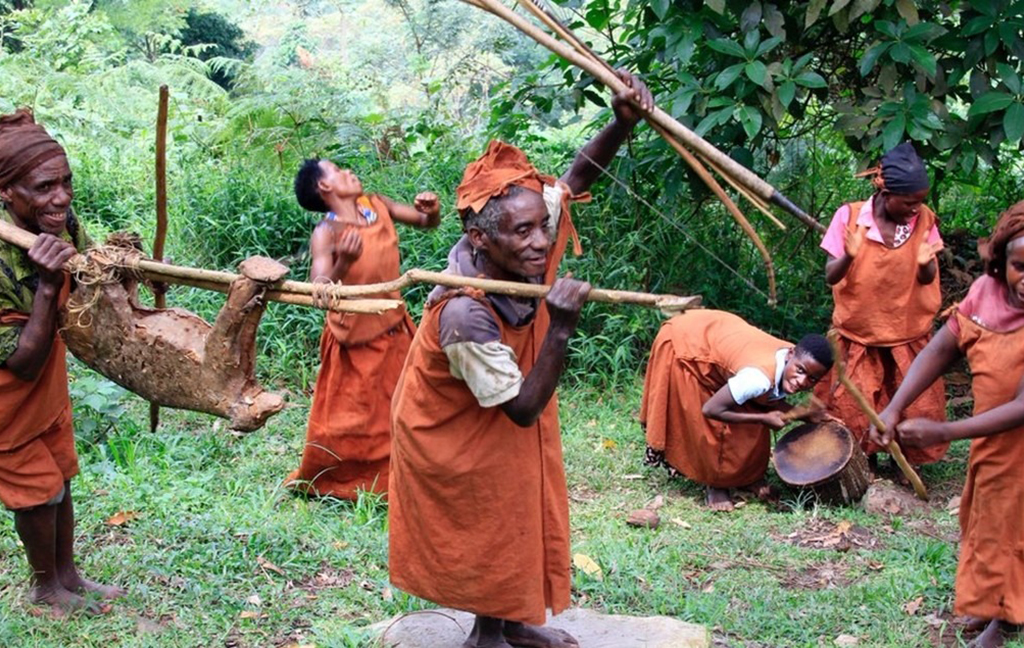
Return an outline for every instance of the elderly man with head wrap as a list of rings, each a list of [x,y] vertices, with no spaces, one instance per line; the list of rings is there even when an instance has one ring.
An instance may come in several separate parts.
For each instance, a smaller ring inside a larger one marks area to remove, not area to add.
[[[568,606],[570,595],[568,500],[561,450],[555,387],[562,371],[567,345],[590,287],[585,283],[554,276],[570,237],[579,248],[569,213],[569,200],[580,199],[640,118],[628,100],[651,107],[651,95],[639,79],[620,73],[629,88],[614,99],[615,120],[582,149],[560,180],[539,173],[518,148],[492,141],[484,155],[467,167],[456,196],[466,233],[450,251],[448,273],[514,281],[555,283],[542,305],[537,300],[437,289],[431,295],[394,396],[389,518],[391,580],[398,588],[439,604],[474,613],[477,619],[465,647],[505,648],[510,645],[561,648],[577,646],[576,640],[564,633],[541,628],[549,608],[556,614]]]
[[[910,143],[902,143],[883,156],[880,167],[870,170],[876,191],[867,201],[844,204],[836,213],[820,246],[828,253],[825,275],[834,295],[833,327],[837,332],[849,376],[871,402],[876,411],[885,408],[914,359],[928,343],[941,300],[936,253],[943,248],[935,214],[923,203],[930,187],[924,164]],[[829,404],[831,413],[844,420],[869,456],[883,449],[867,437],[869,421],[833,374],[819,384],[816,394]],[[941,419],[945,417],[944,385],[939,379],[908,408],[908,416]],[[939,443],[931,447],[904,449],[907,459],[914,465],[936,462],[944,456],[949,443]]]
[[[73,559],[74,520],[70,480],[78,471],[68,390],[65,347],[57,334],[57,310],[68,295],[70,279],[63,269],[64,263],[88,243],[84,232],[71,211],[72,190],[71,173],[63,148],[35,123],[29,110],[22,110],[0,117],[0,198],[3,202],[0,218],[39,236],[29,251],[0,242],[0,502],[14,513],[16,530],[24,546],[33,572],[32,601],[50,605],[58,614],[77,609],[98,612],[103,607],[86,597],[115,598],[121,591],[80,577]]]

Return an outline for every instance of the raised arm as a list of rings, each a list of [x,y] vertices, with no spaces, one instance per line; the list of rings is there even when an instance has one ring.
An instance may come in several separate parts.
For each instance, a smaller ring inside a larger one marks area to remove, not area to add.
[[[638,102],[646,111],[653,108],[654,103],[652,95],[644,83],[637,77],[621,69],[616,72],[627,87],[613,98],[612,106],[615,117],[611,123],[603,129],[580,150],[569,169],[561,176],[561,181],[568,185],[573,194],[585,193],[599,176],[602,168],[607,167],[642,115],[629,101]]]
[[[310,243],[311,262],[310,271],[310,282],[336,282],[342,280],[351,266],[362,255],[362,239],[356,228],[350,228],[345,231],[335,240],[336,232],[327,222],[321,222],[314,230]]]
[[[39,284],[34,297],[32,310],[19,338],[18,348],[3,363],[17,378],[26,381],[34,381],[45,364],[51,351],[57,323],[58,300],[65,278],[63,266],[76,252],[74,247],[56,236],[41,233],[28,252],[29,260],[38,268]]]
[[[507,416],[519,426],[526,427],[536,422],[552,397],[563,370],[568,342],[578,323],[580,311],[591,289],[590,284],[562,277],[556,281],[545,299],[551,318],[551,324],[544,338],[536,364],[524,378],[518,396],[499,405]]]
[[[438,196],[432,192],[421,192],[416,197],[412,206],[396,202],[383,195],[377,195],[385,204],[393,219],[404,224],[422,228],[436,228],[440,222],[440,206]]]
[[[869,436],[874,443],[885,446],[894,438],[895,430],[904,410],[936,380],[941,376],[948,367],[962,355],[959,349],[956,336],[951,332],[947,323],[942,327],[925,348],[914,360],[903,381],[887,407],[878,415],[887,428],[884,434],[872,425],[869,429]]]

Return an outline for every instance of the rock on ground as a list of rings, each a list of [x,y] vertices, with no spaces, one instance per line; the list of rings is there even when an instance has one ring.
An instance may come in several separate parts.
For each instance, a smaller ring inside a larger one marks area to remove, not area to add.
[[[642,617],[619,615],[608,615],[585,609],[572,609],[550,618],[547,626],[564,630],[576,638],[582,648],[710,648],[709,634],[704,627],[662,616]],[[374,631],[386,633],[382,644],[389,648],[460,648],[473,624],[473,614],[447,609],[439,609],[402,616],[373,625]]]

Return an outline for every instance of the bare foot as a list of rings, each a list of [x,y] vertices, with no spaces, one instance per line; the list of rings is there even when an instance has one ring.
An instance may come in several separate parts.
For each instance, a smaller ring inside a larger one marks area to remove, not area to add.
[[[504,625],[504,637],[511,646],[530,648],[578,648],[579,644],[576,639],[564,631],[559,629],[538,627],[516,622],[510,622],[506,621]]]
[[[503,629],[506,622],[502,619],[491,617],[478,616],[474,619],[474,625],[469,635],[463,644],[461,648],[513,648],[503,637]]]
[[[708,486],[706,489],[706,502],[708,507],[714,511],[730,511],[734,510],[735,506],[728,489],[719,489]]]
[[[81,577],[76,572],[73,576],[61,579],[62,584],[68,591],[81,594],[94,594],[105,600],[113,600],[122,597],[126,594],[125,590],[114,586],[101,584]]]
[[[61,586],[47,587],[35,586],[30,593],[30,599],[33,603],[49,606],[54,617],[61,618],[77,611],[81,611],[89,615],[98,615],[108,613],[112,607],[108,604],[103,604],[93,601],[67,590]]]
[[[1001,621],[997,619],[993,619],[988,625],[983,632],[968,645],[968,648],[1000,648],[1005,645],[1006,640],[1010,638],[1014,638],[1020,633],[1020,626],[1009,624]]]

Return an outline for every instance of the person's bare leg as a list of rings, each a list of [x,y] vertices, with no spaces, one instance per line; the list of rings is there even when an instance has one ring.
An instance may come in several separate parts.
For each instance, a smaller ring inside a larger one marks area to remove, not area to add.
[[[517,622],[506,621],[504,625],[504,639],[513,646],[527,648],[578,648],[579,644],[576,639],[563,630],[529,625]]]
[[[115,599],[125,595],[124,590],[116,587],[97,583],[84,578],[78,573],[74,560],[73,548],[74,536],[74,516],[70,482],[65,482],[65,497],[56,507],[56,570],[59,579],[64,588],[71,592],[81,594],[94,593],[104,599]]]
[[[512,648],[503,635],[504,620],[498,618],[481,616],[477,615],[474,621],[474,625],[462,648]]]
[[[1020,632],[1021,628],[1020,626],[1004,622],[994,618],[988,625],[982,633],[969,644],[969,648],[999,648],[1005,645],[1006,641],[1011,638],[1016,638]]]
[[[719,489],[708,486],[706,489],[706,502],[708,507],[714,511],[730,511],[734,510],[735,506],[728,489]]]
[[[33,571],[30,598],[31,602],[50,606],[56,615],[60,615],[87,607],[88,603],[85,599],[66,589],[60,581],[56,565],[57,523],[57,505],[44,505],[14,512],[15,529],[24,546],[29,564]]]

